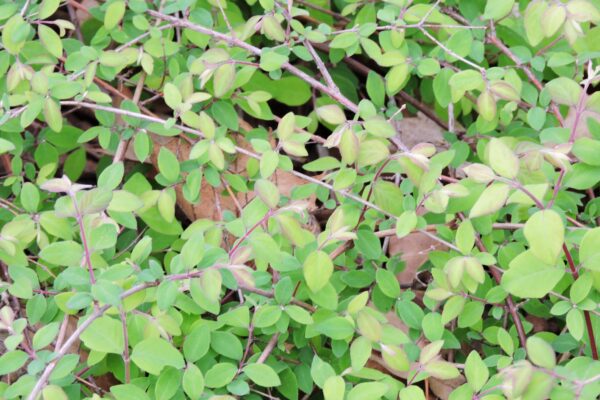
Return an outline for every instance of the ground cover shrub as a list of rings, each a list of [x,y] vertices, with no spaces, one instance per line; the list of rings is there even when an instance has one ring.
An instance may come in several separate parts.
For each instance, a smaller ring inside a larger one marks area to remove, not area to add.
[[[444,1],[266,0],[65,0],[4,1],[0,6],[0,163],[2,170],[0,193],[0,399],[315,399],[336,400],[403,399],[596,399],[600,394],[600,366],[597,349],[600,332],[600,204],[595,196],[600,177],[600,96],[596,90],[600,49],[599,0],[448,0]]]

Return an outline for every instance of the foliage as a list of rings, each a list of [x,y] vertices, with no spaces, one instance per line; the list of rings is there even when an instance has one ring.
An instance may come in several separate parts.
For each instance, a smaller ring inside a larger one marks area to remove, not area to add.
[[[600,365],[597,348],[600,331],[600,207],[594,193],[600,181],[600,96],[596,90],[600,49],[599,0],[448,0],[444,1],[268,0],[120,0],[96,1],[23,0],[0,4],[1,44],[0,160],[5,171],[0,192],[1,330],[0,397],[8,399],[198,399],[321,398],[339,400],[451,398],[456,399],[594,399],[600,395]],[[389,251],[390,243],[416,234],[433,241],[422,284],[396,280],[406,263]],[[444,143],[407,143],[402,121],[419,112],[444,129]]]

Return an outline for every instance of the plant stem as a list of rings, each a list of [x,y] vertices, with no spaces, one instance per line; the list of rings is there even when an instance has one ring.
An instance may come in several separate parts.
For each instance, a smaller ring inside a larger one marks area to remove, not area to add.
[[[231,249],[229,252],[229,256],[231,259],[231,257],[243,242],[249,237],[251,233],[261,225],[267,221],[274,213],[271,209],[266,214],[249,229],[246,232],[237,242]]]
[[[274,349],[277,343],[277,341],[279,337],[279,332],[276,332],[271,338],[267,344],[265,348],[259,357],[256,362],[256,364],[261,364],[265,362],[268,357]]]
[[[308,182],[324,187],[340,196],[350,199],[375,210],[381,213],[387,217],[395,219],[396,216],[384,210],[378,206],[348,191],[344,191],[336,190],[332,185],[315,178],[292,169],[289,173]],[[77,101],[61,101],[61,105],[76,106],[105,111],[122,115],[126,115],[130,117],[157,123],[164,124],[166,121],[158,117],[151,116],[127,110],[85,102]],[[420,232],[449,248],[459,251],[457,247],[431,233],[424,230],[417,230]],[[174,125],[174,127],[184,132],[200,137],[204,138],[204,134],[200,131],[181,125]],[[235,146],[236,152],[240,153],[252,158],[260,160],[260,156],[242,147]]]
[[[131,379],[131,369],[130,362],[129,345],[129,341],[127,327],[126,314],[121,306],[120,308],[120,318],[122,323],[122,327],[124,338],[124,350],[123,355],[125,370],[125,383],[129,384]]]
[[[77,200],[75,194],[70,194],[70,197],[73,203],[76,215],[76,219],[79,227],[80,236],[84,250],[84,256],[85,262],[89,272],[90,282],[93,286],[96,282],[91,260],[91,252],[89,248],[85,231],[83,220],[83,216],[81,213],[77,204]]]
[[[588,310],[584,310],[584,315],[586,328],[588,335],[593,360],[598,360],[598,352],[590,314]],[[574,280],[578,280],[579,276],[578,272],[571,254],[568,248],[564,242],[562,247],[564,252],[570,269]]]
[[[151,10],[146,11],[152,16],[170,22],[174,25],[180,26],[212,37],[215,39],[224,41],[229,44],[243,49],[258,57],[262,55],[261,49],[239,39],[190,22],[182,19]],[[302,79],[314,88],[326,94],[354,113],[358,113],[358,106],[341,94],[336,92],[288,62],[284,62],[281,67],[282,68]]]
[[[508,308],[513,320],[519,339],[520,344],[522,348],[526,349],[526,336],[525,331],[516,306],[512,297],[509,293],[505,300]],[[488,269],[499,286],[501,282],[501,275],[496,266],[494,265]],[[478,235],[475,235],[476,244],[480,251],[487,252],[487,250],[485,246]]]
[[[592,323],[589,311],[583,310],[586,327],[590,344],[591,353],[594,360],[598,360],[598,352]],[[563,241],[562,248],[564,253],[572,275],[574,280],[578,280],[579,275],[572,256],[566,244]],[[542,210],[551,208],[550,202],[547,207],[544,207],[543,203],[529,191],[518,182],[512,182],[514,186],[532,199],[538,209]]]

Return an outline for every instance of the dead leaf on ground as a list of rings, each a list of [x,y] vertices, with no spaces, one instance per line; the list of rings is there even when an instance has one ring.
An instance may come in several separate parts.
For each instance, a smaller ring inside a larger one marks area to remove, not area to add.
[[[195,205],[188,202],[183,196],[182,190],[180,185],[176,187],[178,205],[187,217],[192,221],[204,218],[215,220],[220,220],[223,211],[227,210],[238,213],[238,206],[243,207],[255,197],[254,192],[236,193],[234,198],[230,196],[224,184],[215,189],[203,178],[201,189],[200,202]],[[161,147],[165,147],[183,160],[188,159],[192,145],[179,137],[167,137],[152,135],[154,146],[153,154],[151,156],[151,161],[156,168],[157,164],[157,157]],[[270,179],[278,187],[281,194],[289,197],[294,187],[308,183],[293,174],[278,169]],[[229,168],[229,173],[246,176],[246,166],[249,156],[238,154],[234,163]],[[251,145],[240,135],[235,135],[236,145],[252,151]],[[312,212],[316,207],[316,196],[311,196],[308,200],[308,209]],[[127,152],[132,151],[131,145]]]

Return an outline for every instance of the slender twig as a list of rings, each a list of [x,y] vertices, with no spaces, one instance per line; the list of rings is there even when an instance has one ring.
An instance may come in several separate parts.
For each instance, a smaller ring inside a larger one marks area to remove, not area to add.
[[[575,140],[579,124],[582,116],[585,110],[585,106],[587,97],[587,91],[594,77],[591,59],[588,63],[588,78],[584,81],[584,85],[581,91],[575,111],[574,121],[569,136],[569,144],[573,144]],[[552,207],[556,199],[566,172],[565,168],[561,168],[556,184],[554,186],[553,195],[549,203],[548,207]]]
[[[202,26],[194,24],[189,21],[180,19],[175,17],[151,10],[146,11],[152,16],[170,22],[174,25],[181,26],[188,29],[211,36],[213,39],[224,41],[229,44],[243,49],[256,56],[262,56],[262,50],[237,38],[224,34]],[[338,102],[352,112],[358,112],[358,106],[341,94],[334,91],[322,83],[288,62],[284,62],[280,67],[284,69],[309,83],[314,88],[326,94]]]
[[[68,1],[66,5],[70,20],[73,21],[74,27],[75,25],[75,30],[74,30],[78,40],[83,43],[85,41],[81,32],[79,20],[73,7]]]
[[[20,12],[20,14],[23,18],[24,17],[27,11],[30,4],[31,0],[26,0],[26,1],[23,6]]]
[[[221,3],[221,0],[216,0],[219,9],[225,23],[232,37],[235,37],[235,33],[233,28],[225,12]]]
[[[396,219],[395,215],[384,210],[380,207],[371,202],[365,200],[351,192],[337,190],[331,185],[316,178],[302,173],[295,170],[290,170],[291,174],[306,181],[319,185],[339,195],[357,202],[379,212],[387,217]],[[79,106],[92,109],[106,111],[121,115],[126,115],[130,117],[157,123],[164,124],[166,121],[158,117],[155,117],[127,110],[85,102],[77,101],[62,101],[60,105],[75,106]],[[423,230],[418,231],[428,236],[434,240],[450,248],[458,251],[458,248],[451,243],[432,234]],[[174,125],[174,127],[184,132],[192,134],[200,137],[204,137],[203,132],[181,125]],[[235,146],[235,150],[239,153],[255,159],[260,159],[260,156],[242,147]]]
[[[249,237],[251,233],[261,225],[265,223],[270,217],[274,215],[274,212],[270,209],[264,216],[245,232],[245,233],[236,243],[231,249],[229,252],[229,257],[231,257],[243,242]]]
[[[150,35],[150,31],[147,31],[134,38],[120,46],[115,49],[115,51],[120,52],[127,48],[128,48],[142,40]],[[171,28],[175,25],[172,24],[165,24],[155,28],[160,31]]]
[[[309,40],[305,40],[304,44],[314,60],[317,67],[319,71],[323,77],[329,88],[339,93],[339,89],[333,80],[330,74],[328,69],[325,65],[316,51]]]
[[[304,6],[308,8],[311,8],[315,10],[331,16],[335,18],[335,19],[344,23],[347,23],[351,21],[350,19],[346,17],[327,8],[322,7],[316,4],[303,0],[295,0],[295,2]]]
[[[124,139],[122,138],[119,142],[117,148],[113,157],[113,164],[122,161],[128,147],[129,139]],[[133,103],[137,105],[141,96],[145,82],[146,74],[145,72],[142,72],[138,80],[132,100]]]
[[[68,326],[69,318],[69,314],[65,314],[63,318],[63,320],[59,329],[59,332],[57,337],[54,351],[57,351],[61,346],[63,341],[66,334],[66,330]]]
[[[90,248],[89,248],[83,220],[83,216],[78,206],[76,197],[74,193],[70,193],[71,198],[75,212],[76,221],[77,221],[80,233],[80,237],[82,242],[84,253],[84,258],[87,269],[88,269],[90,282],[93,286],[96,282],[94,272],[92,265]]]
[[[420,27],[420,31],[427,37],[448,54],[454,58],[459,60],[475,69],[485,76],[485,69],[477,64],[459,55],[447,47],[432,35],[424,28]]]
[[[279,332],[276,332],[271,338],[267,344],[265,348],[259,357],[256,362],[256,364],[261,364],[265,362],[268,357],[274,349],[277,343],[279,336]]]
[[[71,345],[75,343],[83,332],[98,318],[102,316],[111,306],[109,305],[105,305],[97,310],[79,326],[61,347],[59,351],[55,353],[54,358],[46,367],[27,398],[29,400],[36,400],[43,388],[44,388],[49,377],[59,361],[66,355]]]
[[[442,128],[448,130],[448,124],[441,119],[431,108],[406,92],[400,91],[396,96],[403,102],[408,103],[422,113],[429,119]],[[357,59],[350,57],[345,57],[343,60],[350,68],[366,77],[372,69]],[[323,51],[329,51],[329,47],[325,44],[313,44],[314,47]]]
[[[487,41],[495,46],[503,53],[511,59],[517,66],[521,68],[531,82],[535,85],[537,89],[541,91],[543,88],[542,84],[529,67],[528,67],[519,59],[517,55],[512,52],[495,34],[492,30],[493,32],[487,35]],[[560,112],[557,105],[552,101],[550,106],[553,113],[559,122],[561,126],[565,126],[565,121]]]
[[[124,311],[123,307],[120,307],[120,317],[122,325],[122,329],[124,338],[124,346],[123,357],[125,369],[125,383],[130,383],[131,379],[131,370],[129,348],[129,340],[127,326],[127,317]]]
[[[521,347],[526,348],[526,336],[525,331],[516,306],[514,300],[510,294],[508,294],[505,300],[506,304],[514,322],[517,333]],[[502,276],[497,266],[491,265],[489,268],[489,270],[497,284],[500,284]],[[475,241],[477,248],[482,252],[486,252],[487,254],[487,249],[480,237],[476,233],[475,237]],[[466,220],[465,216],[461,213],[457,214],[461,220]]]
[[[589,311],[583,310],[585,323],[593,359],[598,361],[598,354],[593,327]],[[570,251],[565,242],[563,242],[562,249],[564,253],[570,270],[574,280],[579,279],[579,274]],[[538,198],[525,188],[518,182],[513,182],[514,186],[532,199],[537,208],[541,210],[547,209],[551,207],[551,203],[546,208]]]

